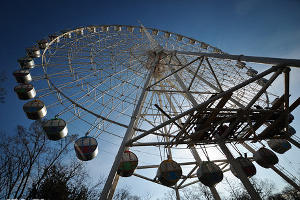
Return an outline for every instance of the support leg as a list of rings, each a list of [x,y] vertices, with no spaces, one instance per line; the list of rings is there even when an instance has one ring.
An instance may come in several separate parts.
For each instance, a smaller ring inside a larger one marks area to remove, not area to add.
[[[126,143],[131,139],[134,132],[134,127],[136,126],[137,122],[137,118],[139,118],[141,111],[142,106],[146,96],[146,88],[149,84],[151,79],[152,74],[152,70],[148,75],[147,80],[146,78],[145,84],[143,89],[136,107],[134,111],[130,122],[127,130],[124,137],[119,149],[112,167],[107,179],[100,197],[100,200],[107,200],[108,198],[108,194],[113,192],[110,192],[113,180],[116,174],[118,167],[120,163],[120,160],[123,154],[126,147]]]
[[[300,148],[300,144],[295,140],[289,137],[289,138],[286,139],[295,146],[299,148]]]
[[[219,143],[218,143],[222,151],[223,151],[227,158],[229,162],[234,168],[236,171],[238,175],[238,177],[241,181],[244,186],[251,197],[251,199],[257,200],[261,199],[257,192],[255,190],[253,186],[250,182],[246,175],[245,174],[239,163],[237,162],[236,161],[230,151],[222,140],[219,140]],[[220,136],[217,135],[216,137],[218,138],[219,137],[220,139]]]
[[[209,187],[214,199],[217,200],[221,200],[221,199],[215,187],[213,186],[211,187]]]
[[[177,188],[175,189],[176,195],[176,200],[180,200],[180,196],[179,189]]]
[[[117,174],[116,174],[113,181],[112,186],[109,192],[108,196],[108,200],[112,200],[116,187],[119,179],[119,175]]]

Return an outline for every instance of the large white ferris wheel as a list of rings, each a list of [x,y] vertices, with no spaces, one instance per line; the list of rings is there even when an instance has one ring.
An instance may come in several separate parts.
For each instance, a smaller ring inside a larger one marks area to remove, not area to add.
[[[74,144],[76,154],[79,159],[85,161],[92,160],[102,149],[97,143],[103,136],[121,139],[120,147],[101,195],[101,199],[112,199],[119,177],[135,176],[174,189],[179,200],[179,189],[199,182],[209,187],[215,199],[220,199],[215,185],[222,181],[224,173],[230,171],[239,178],[253,199],[260,199],[248,178],[256,174],[256,169],[252,161],[265,168],[269,168],[298,190],[300,189],[298,180],[278,165],[278,157],[274,152],[281,154],[289,150],[292,144],[299,148],[298,138],[294,135],[296,131],[288,124],[294,119],[290,113],[300,104],[300,98],[290,104],[289,96],[289,75],[290,67],[300,67],[300,60],[257,57],[238,55],[229,55],[210,45],[178,34],[141,26],[105,25],[82,27],[51,35],[46,39],[40,40],[37,45],[27,49],[26,57],[19,59],[21,69],[13,73],[19,85],[15,86],[15,91],[20,99],[29,101],[25,103],[23,109],[29,119],[38,120],[46,116],[53,119],[45,121],[42,127],[50,140],[59,140],[67,136],[69,126],[77,127],[84,131]],[[143,158],[139,153],[142,148],[159,154],[161,158],[158,166],[157,161],[147,160],[148,165],[141,165]],[[282,74],[284,78],[284,89],[280,91],[269,90],[270,85]],[[250,67],[250,62],[271,65],[268,69],[260,73]],[[176,159],[176,155],[191,155],[192,160],[188,162]],[[143,174],[143,169],[153,169],[158,170],[151,176]],[[248,157],[240,152],[250,152]]]

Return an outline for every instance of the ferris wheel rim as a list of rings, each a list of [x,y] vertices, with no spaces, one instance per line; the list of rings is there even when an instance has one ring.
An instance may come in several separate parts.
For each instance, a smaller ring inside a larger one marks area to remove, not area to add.
[[[53,45],[63,37],[69,34],[73,34],[77,32],[82,30],[86,30],[89,28],[96,28],[94,29],[101,28],[103,33],[107,31],[103,31],[103,28],[112,28],[119,27],[132,28],[136,28],[141,29],[138,31],[142,32],[142,26],[130,25],[126,25],[114,24],[112,25],[92,25],[81,27],[75,28],[71,30],[65,31],[61,31],[61,33],[56,37],[52,39],[43,51],[41,58],[43,71],[44,73],[45,78],[56,91],[56,92],[60,94],[66,98],[73,104],[91,114],[106,121],[110,122],[122,127],[128,128],[128,125],[120,123],[97,114],[74,101],[57,88],[54,84],[49,78],[45,69],[45,55],[52,45]],[[168,33],[167,34],[174,35],[177,37],[182,37],[181,41],[182,40],[184,39],[196,42],[200,44],[203,44],[207,46],[206,48],[210,47],[216,50],[220,53],[224,53],[221,50],[213,46],[200,41],[177,33],[172,32],[159,29],[146,27],[147,30],[162,32],[164,34]],[[136,130],[143,132],[147,131],[145,130],[136,128]]]
[[[139,34],[143,33],[142,26],[122,25],[94,25],[76,28],[72,30],[66,31],[62,31],[62,33],[57,35],[56,37],[51,40],[44,50],[41,57],[42,62],[42,66],[44,74],[44,77],[52,87],[56,93],[60,94],[66,98],[73,105],[78,108],[80,108],[96,117],[113,124],[126,128],[128,127],[128,125],[121,123],[116,120],[112,120],[108,118],[98,114],[94,112],[90,109],[86,108],[75,100],[71,99],[58,88],[55,85],[51,80],[47,73],[45,69],[46,65],[46,54],[56,42],[58,43],[60,39],[69,34],[75,34],[79,35],[77,31],[81,31],[85,30],[88,31],[87,35],[96,33],[99,34],[107,32],[111,32],[113,34],[120,32],[128,34],[129,32],[133,32],[134,30],[130,31],[128,28],[140,29],[139,32],[135,31],[135,33]],[[222,51],[210,45],[205,43],[198,40],[175,33],[159,29],[151,28],[145,28],[148,30],[157,31],[161,32],[159,36],[164,37],[161,35],[167,33],[173,35],[172,40],[180,45],[189,45],[193,46],[194,44],[199,43],[200,45],[205,44],[208,46],[203,49],[213,48],[209,50],[218,50],[221,55]],[[125,27],[125,32],[122,30],[117,32],[114,28],[116,27]],[[135,128],[136,131],[144,132],[147,130]],[[175,37],[179,37],[177,36],[182,37],[179,44]],[[92,32],[87,29],[90,28],[94,28],[95,31]],[[189,40],[195,41],[193,44],[189,44]],[[79,41],[78,40],[85,37],[80,37],[79,39],[75,37],[75,40]],[[78,119],[82,119],[80,117],[76,116]],[[100,27],[102,29],[97,31]],[[72,39],[73,41],[73,36]],[[201,48],[202,50],[202,45]]]

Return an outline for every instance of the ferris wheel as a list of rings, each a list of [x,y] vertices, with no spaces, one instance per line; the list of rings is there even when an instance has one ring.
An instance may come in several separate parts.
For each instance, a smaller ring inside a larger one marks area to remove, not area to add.
[[[253,161],[265,168],[270,168],[299,191],[299,186],[294,177],[282,171],[278,164],[278,157],[274,152],[281,154],[291,149],[291,143],[299,148],[298,138],[294,135],[295,131],[289,124],[293,119],[292,111],[300,104],[299,99],[289,105],[289,66],[300,67],[298,60],[229,55],[217,48],[203,42],[171,32],[140,26],[110,25],[81,27],[71,30],[65,30],[38,41],[36,45],[26,49],[27,55],[18,60],[21,69],[15,71],[14,76],[19,84],[14,89],[20,100],[28,100],[22,108],[29,119],[38,120],[46,116],[51,119],[46,121],[43,125],[44,130],[50,140],[59,140],[67,136],[69,126],[77,127],[83,131],[74,143],[74,148],[78,159],[85,161],[93,160],[103,149],[97,145],[103,136],[110,138],[118,138],[122,141],[100,199],[111,199],[119,177],[128,177],[133,176],[174,189],[179,200],[179,189],[199,182],[209,187],[215,199],[220,199],[215,185],[222,181],[224,173],[230,171],[239,178],[253,199],[260,199],[248,179],[257,173]],[[139,154],[141,148],[148,148],[152,152],[159,153],[161,162],[144,165],[139,164],[143,159]],[[285,87],[283,91],[269,91],[269,86],[282,74],[284,75]],[[274,65],[261,73],[252,68],[248,62],[264,63]],[[176,155],[190,154],[194,161],[186,162],[176,159]],[[151,168],[158,171],[150,177],[143,174],[143,169]],[[243,151],[253,153],[253,157],[242,155]]]

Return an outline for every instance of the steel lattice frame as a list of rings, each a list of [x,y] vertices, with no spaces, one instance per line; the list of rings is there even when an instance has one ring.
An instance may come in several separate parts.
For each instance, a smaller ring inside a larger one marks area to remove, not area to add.
[[[174,33],[148,28],[146,32],[141,26],[110,25],[108,26],[93,26],[77,28],[57,35],[43,52],[41,62],[37,61],[36,66],[31,72],[37,93],[37,98],[45,102],[50,116],[58,116],[62,118],[70,125],[74,125],[85,131],[80,135],[89,135],[101,140],[103,135],[107,135],[106,142],[110,137],[123,138],[132,116],[133,111],[138,105],[140,96],[143,92],[146,77],[151,73],[150,79],[145,91],[145,97],[141,102],[141,107],[133,127],[135,139],[125,145],[132,147],[142,161],[143,151],[139,151],[140,146],[147,146],[155,154],[161,155],[161,160],[166,159],[168,154],[173,150],[173,158],[182,155],[183,149],[189,149],[190,142],[183,139],[179,142],[173,138],[183,131],[172,122],[176,121],[181,127],[190,120],[191,114],[183,115],[170,123],[166,123],[168,120],[188,111],[197,105],[202,104],[212,97],[241,84],[251,78],[246,73],[249,68],[248,64],[242,67],[237,67],[237,59],[227,59],[178,52],[195,52],[225,55],[221,50],[205,43]],[[230,115],[236,114],[241,108],[245,108],[262,88],[255,80],[234,91],[219,112]],[[213,157],[210,153],[221,152],[217,140],[205,140],[197,143],[202,159],[207,151],[206,159],[215,160],[225,173],[229,169],[229,162],[223,154]],[[190,170],[185,170],[184,166],[197,164],[192,157],[190,162],[180,162],[184,170],[184,175],[178,185],[172,188],[179,189],[195,183],[197,165]],[[246,136],[253,123],[248,121],[239,127],[239,137],[226,141],[238,149],[246,149],[238,143],[247,140]],[[263,91],[264,95],[260,95],[255,101],[256,105],[263,107],[270,107],[270,103],[283,93],[273,94],[269,92]],[[138,166],[135,176],[158,183],[153,177],[145,177],[140,169],[159,167],[157,162],[146,166]],[[215,109],[221,98],[217,98],[210,106],[211,110],[205,107],[204,111],[210,113]],[[163,48],[163,51],[155,51],[152,39]],[[189,125],[185,132],[192,132],[194,125]],[[162,127],[150,132],[154,128],[165,123]],[[184,82],[185,90],[177,77]],[[196,108],[192,113],[201,112]],[[156,107],[161,107],[165,114]],[[149,31],[151,38],[146,35]],[[251,146],[245,146],[250,150]]]

